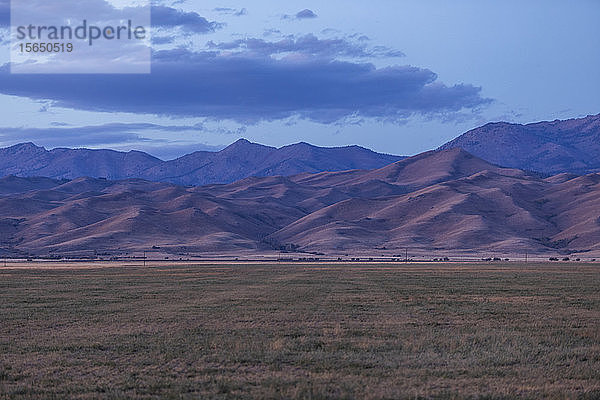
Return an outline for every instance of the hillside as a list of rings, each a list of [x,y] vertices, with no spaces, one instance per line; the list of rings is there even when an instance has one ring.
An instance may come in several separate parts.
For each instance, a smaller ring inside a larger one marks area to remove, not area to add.
[[[489,162],[508,167],[540,172],[545,174],[552,175],[563,173],[570,173],[583,175],[600,171],[600,114],[584,118],[561,121],[543,122],[525,125],[503,123],[491,123],[472,130],[443,145],[439,149],[461,148]]]
[[[98,252],[114,254],[144,250],[155,246],[175,254],[210,252],[215,253],[258,252],[287,248],[332,254],[355,252],[361,253],[394,254],[406,248],[432,254],[439,251],[482,253],[522,253],[551,254],[600,250],[600,174],[578,177],[566,175],[545,179],[535,174],[490,164],[460,149],[450,150],[424,153],[378,169],[335,172],[305,173],[287,177],[251,177],[231,184],[188,187],[135,179],[116,181],[80,178],[71,181],[9,177],[0,180],[0,232],[3,253],[20,254],[84,254]]]

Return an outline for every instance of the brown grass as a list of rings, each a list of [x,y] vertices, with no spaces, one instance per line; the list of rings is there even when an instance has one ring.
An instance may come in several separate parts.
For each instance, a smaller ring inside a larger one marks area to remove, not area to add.
[[[0,399],[97,399],[285,398],[296,399],[355,398],[373,399],[434,398],[545,398],[600,399],[600,267],[591,265],[426,265],[237,265],[158,266],[147,268],[93,268],[70,270],[0,270]]]

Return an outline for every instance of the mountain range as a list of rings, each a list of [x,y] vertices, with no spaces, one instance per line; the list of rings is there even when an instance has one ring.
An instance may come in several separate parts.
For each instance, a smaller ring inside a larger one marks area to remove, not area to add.
[[[459,148],[425,153],[373,170],[353,170],[337,172],[303,173],[288,177],[251,177],[230,184],[190,187],[132,179],[117,181],[89,178],[71,180],[7,177],[0,180],[0,235],[3,253],[12,254],[80,254],[92,251],[110,254],[141,251],[154,247],[173,254],[262,252],[283,249],[331,254],[396,254],[406,248],[430,255],[448,251],[484,254],[549,254],[600,251],[600,173],[581,176],[563,174],[546,179],[537,174],[493,165]]]
[[[198,186],[217,183],[226,184],[251,176],[288,176],[305,172],[340,171],[354,169],[375,169],[406,158],[401,156],[382,154],[357,146],[330,148],[318,147],[303,142],[279,148],[261,145],[241,139],[218,152],[198,151],[173,160],[164,161],[140,151],[121,152],[110,150],[71,149],[59,148],[48,150],[30,143],[24,143],[0,149],[0,177],[11,175],[26,177],[42,176],[57,179],[72,179],[84,176],[114,180],[138,178],[156,182],[167,182],[183,185]],[[520,125],[501,122],[488,124],[472,130],[441,146],[438,150],[461,148],[489,162],[497,165],[542,173],[548,176],[566,172],[581,175],[600,172],[600,114],[585,118]]]
[[[110,150],[73,149],[61,148],[47,150],[30,142],[0,149],[0,176],[43,177],[58,179],[72,179],[80,177],[104,178],[114,180],[137,178],[153,181],[197,186],[216,183],[230,183],[251,176],[286,176],[306,172],[336,171],[354,169],[372,169],[381,167],[404,158],[397,156],[382,154],[357,146],[330,148],[318,147],[303,142],[279,148],[252,143],[242,138],[219,152],[198,151],[167,162],[140,151],[121,152]]]
[[[598,145],[600,115],[581,119],[522,125],[495,123],[470,131],[438,149],[408,158],[376,153],[360,147],[323,148],[301,143],[277,149],[240,140],[219,152],[196,152],[171,161],[163,161],[142,152],[119,152],[108,150],[66,149],[47,150],[29,143],[0,149],[0,185],[0,254],[20,255],[114,254],[140,252],[152,247],[174,254],[202,253],[225,254],[256,253],[283,250],[333,254],[394,254],[406,249],[431,256],[441,252],[484,254],[560,254],[600,252],[600,152]]]
[[[470,131],[442,146],[438,149],[461,148],[475,155],[492,163],[508,167],[540,172],[549,175],[553,175],[565,172],[582,175],[600,171],[600,114],[583,118],[563,121],[542,122],[524,125],[501,122],[488,124]]]

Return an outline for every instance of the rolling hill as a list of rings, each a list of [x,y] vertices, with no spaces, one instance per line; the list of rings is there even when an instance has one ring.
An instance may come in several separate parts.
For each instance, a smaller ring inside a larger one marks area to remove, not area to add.
[[[98,252],[113,254],[145,250],[155,245],[172,254],[261,252],[288,248],[331,254],[393,254],[407,248],[429,254],[441,251],[510,254],[526,252],[540,254],[600,251],[600,173],[581,176],[563,175],[545,179],[536,174],[490,164],[459,148],[421,154],[377,169],[306,173],[291,176],[251,177],[230,184],[186,187],[137,179],[115,181],[87,178],[64,180],[7,177],[0,180],[0,232],[2,252],[12,254],[83,254]]]

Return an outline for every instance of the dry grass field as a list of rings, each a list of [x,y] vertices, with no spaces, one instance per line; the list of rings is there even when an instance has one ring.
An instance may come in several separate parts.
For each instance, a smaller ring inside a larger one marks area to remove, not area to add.
[[[69,269],[0,269],[0,399],[196,399],[200,398],[373,399],[457,398],[600,399],[600,265],[570,264],[492,265],[488,264],[316,265],[208,265],[128,267],[93,267]]]

